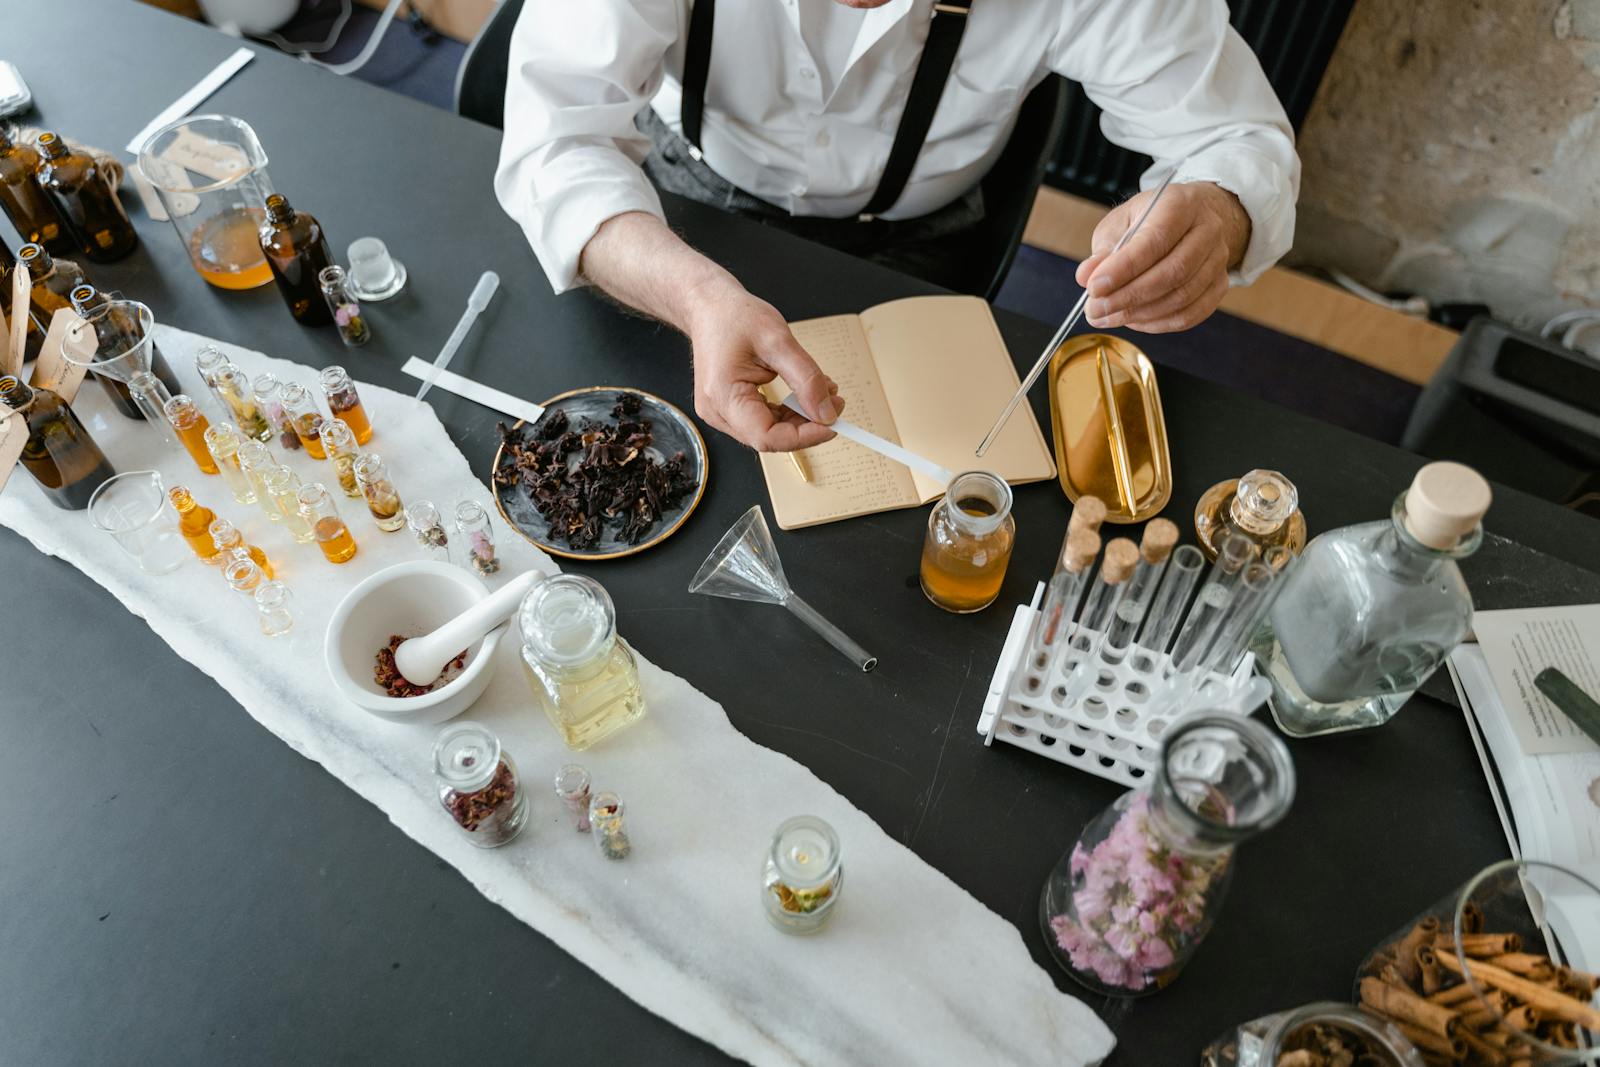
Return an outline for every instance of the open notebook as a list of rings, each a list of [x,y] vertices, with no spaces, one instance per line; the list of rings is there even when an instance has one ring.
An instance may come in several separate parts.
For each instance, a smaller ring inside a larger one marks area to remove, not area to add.
[[[987,303],[976,296],[912,297],[878,305],[858,315],[839,315],[791,323],[795,337],[839,387],[847,403],[843,417],[957,472],[985,468],[1016,484],[1049,479],[1056,474],[1050,451],[1028,405],[1020,406],[982,461],[973,452],[1020,382]],[[793,529],[877,512],[918,506],[940,497],[947,487],[854,443],[838,439],[800,453],[812,476],[806,483],[786,454],[762,454],[760,459],[779,527]],[[788,383],[773,383],[774,401],[789,394]]]

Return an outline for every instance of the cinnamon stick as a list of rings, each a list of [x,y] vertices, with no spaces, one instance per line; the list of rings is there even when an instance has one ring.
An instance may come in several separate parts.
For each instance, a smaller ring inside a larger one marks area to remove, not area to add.
[[[1452,1011],[1372,976],[1360,980],[1359,987],[1362,1003],[1376,1012],[1407,1023],[1448,1040],[1453,1039],[1458,1027],[1457,1015]]]
[[[1436,917],[1428,916],[1416,924],[1394,947],[1396,963],[1409,983],[1415,983],[1419,976],[1416,952],[1420,947],[1432,943],[1439,934],[1440,923]]]
[[[1406,1038],[1420,1050],[1432,1052],[1451,1060],[1458,1060],[1464,1057],[1466,1052],[1466,1044],[1458,1039],[1449,1039],[1431,1031],[1400,1020],[1391,1020]]]
[[[1462,982],[1427,996],[1428,1001],[1444,1006],[1458,1005],[1473,1000],[1475,996],[1475,992],[1470,984]],[[1435,956],[1435,963],[1439,962]]]
[[[1470,901],[1462,906],[1462,923],[1463,933],[1474,934],[1482,931],[1484,922],[1484,916],[1480,906]]]
[[[1443,984],[1443,974],[1432,948],[1426,945],[1420,945],[1415,949],[1414,956],[1420,977],[1421,991],[1425,995],[1437,992]]]
[[[1600,975],[1580,971],[1564,965],[1555,969],[1566,987],[1576,989],[1580,997],[1590,997],[1600,990]]]
[[[1462,935],[1462,951],[1470,958],[1486,958],[1513,953],[1519,953],[1522,945],[1520,936],[1514,933],[1493,934],[1477,933]],[[1452,951],[1455,947],[1453,935],[1440,933],[1433,940],[1433,947],[1440,951]]]
[[[1508,1061],[1508,1055],[1497,1047],[1487,1042],[1478,1034],[1469,1029],[1463,1028],[1458,1037],[1480,1062],[1490,1067],[1503,1067]]]
[[[1537,981],[1542,981],[1556,976],[1556,969],[1547,957],[1531,953],[1515,952],[1490,957],[1489,962],[1510,972]]]
[[[1600,1030],[1600,1011],[1572,997],[1566,996],[1482,960],[1473,962],[1472,973],[1479,981],[1493,986],[1537,1009],[1542,1015],[1573,1022],[1590,1030]],[[1452,952],[1436,950],[1436,956],[1441,965],[1458,974],[1465,974],[1464,966],[1460,958]]]

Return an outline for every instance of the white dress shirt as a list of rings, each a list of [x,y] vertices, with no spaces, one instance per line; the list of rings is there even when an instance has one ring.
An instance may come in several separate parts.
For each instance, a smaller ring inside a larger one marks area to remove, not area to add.
[[[1228,24],[1224,0],[975,0],[960,50],[910,180],[886,219],[921,217],[959,198],[979,181],[1002,150],[1025,94],[1053,71],[1078,82],[1104,111],[1102,130],[1112,141],[1158,160],[1143,182],[1153,184],[1169,161],[1221,133],[1234,134],[1187,161],[1176,180],[1214,182],[1237,195],[1252,219],[1252,240],[1234,282],[1252,281],[1290,247],[1300,171],[1291,128],[1254,55]],[[797,216],[853,217],[862,210],[879,183],[926,36],[934,0],[895,0],[870,10],[804,11],[836,0],[724,0],[717,8],[702,133],[703,160],[731,183]],[[681,83],[691,0],[526,0],[511,42],[503,144],[494,186],[501,205],[519,223],[557,293],[577,284],[580,253],[602,222],[625,211],[662,214],[659,199],[640,166],[651,145],[634,127],[634,116],[647,105],[680,134]],[[825,84],[805,36],[827,35],[825,57],[846,57]]]

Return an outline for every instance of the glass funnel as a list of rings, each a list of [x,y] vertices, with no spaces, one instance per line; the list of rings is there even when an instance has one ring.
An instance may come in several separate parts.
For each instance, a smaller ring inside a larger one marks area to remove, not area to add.
[[[781,605],[797,616],[864,671],[870,671],[878,664],[876,659],[793,592],[788,582],[761,508],[758,504],[747,511],[727,532],[707,557],[689,585],[689,592],[725,598]]]
[[[98,336],[91,322],[80,318],[68,327],[62,348],[63,358],[69,363],[86,369],[102,379],[114,381],[125,387],[146,420],[163,432],[169,442],[176,443],[164,411],[164,406],[170,395],[159,377],[151,371],[155,352],[153,312],[141,302],[120,300],[108,302],[108,308],[131,327]]]
[[[195,270],[209,283],[223,289],[250,289],[269,283],[273,277],[259,245],[258,231],[264,218],[264,201],[273,190],[266,172],[267,157],[251,127],[241,119],[222,115],[197,115],[176,121],[151,135],[140,152],[137,166],[157,191],[169,219],[188,252]]]

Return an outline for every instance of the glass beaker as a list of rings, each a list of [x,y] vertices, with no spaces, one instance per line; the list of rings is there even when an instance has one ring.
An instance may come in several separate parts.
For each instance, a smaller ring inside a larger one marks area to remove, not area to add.
[[[88,503],[89,518],[95,527],[110,534],[122,549],[135,559],[144,573],[155,575],[169,573],[189,558],[189,549],[180,534],[177,517],[171,507],[159,473],[153,469],[121,473],[108,479],[95,490]]]
[[[272,275],[259,243],[258,231],[264,219],[264,201],[273,191],[265,169],[268,159],[251,127],[240,118],[212,114],[186,117],[163,128],[148,139],[139,155],[138,168],[156,189],[165,210],[198,273],[209,283],[222,289],[250,289],[272,282]]]

